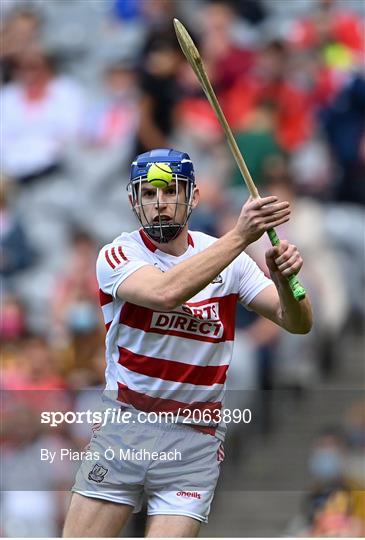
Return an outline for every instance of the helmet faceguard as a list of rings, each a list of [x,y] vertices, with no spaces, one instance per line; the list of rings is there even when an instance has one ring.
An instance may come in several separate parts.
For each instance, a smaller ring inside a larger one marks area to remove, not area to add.
[[[192,209],[192,202],[195,184],[195,177],[192,163],[188,154],[170,149],[156,149],[138,156],[132,164],[130,181],[127,188],[131,205],[136,216],[147,235],[153,240],[159,243],[166,243],[177,237],[185,226],[190,216]],[[160,195],[161,188],[156,188],[156,196],[153,200],[146,202],[142,202],[142,187],[147,181],[147,174],[149,167],[154,163],[166,163],[171,169],[173,178],[167,189],[174,185],[176,193],[174,202],[162,203],[169,206],[174,205],[175,207],[173,216],[167,218],[161,210]],[[157,210],[157,217],[152,221],[146,216],[146,206],[153,205]],[[177,219],[178,211],[182,206],[185,206],[184,218],[181,223]],[[181,202],[181,191],[180,186],[184,182],[185,201]]]

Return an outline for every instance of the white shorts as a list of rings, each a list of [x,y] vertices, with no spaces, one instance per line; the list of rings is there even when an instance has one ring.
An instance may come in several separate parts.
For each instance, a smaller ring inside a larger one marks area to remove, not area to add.
[[[104,427],[95,429],[75,482],[72,491],[88,497],[98,498],[133,506],[135,514],[140,511],[145,493],[147,497],[147,515],[163,514],[182,515],[191,517],[203,522],[207,522],[211,504],[219,475],[220,464],[224,455],[221,441],[211,435],[203,433],[185,425],[169,423],[143,424],[137,422],[125,424],[108,424]]]

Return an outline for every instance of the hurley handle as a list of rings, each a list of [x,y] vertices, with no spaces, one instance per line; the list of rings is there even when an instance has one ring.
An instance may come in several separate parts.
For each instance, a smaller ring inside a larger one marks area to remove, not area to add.
[[[291,290],[295,299],[299,301],[305,298],[306,292],[304,288],[298,280],[296,275],[292,273],[292,275],[288,277],[288,282]],[[267,231],[267,233],[273,246],[276,246],[280,244],[280,240],[274,228],[272,228]]]

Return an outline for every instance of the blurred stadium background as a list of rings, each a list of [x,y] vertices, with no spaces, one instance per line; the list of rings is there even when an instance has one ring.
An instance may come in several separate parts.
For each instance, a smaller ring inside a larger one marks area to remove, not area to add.
[[[2,303],[0,329],[3,346],[1,388],[16,397],[4,402],[2,459],[5,472],[20,463],[25,486],[8,476],[1,496],[2,536],[59,536],[75,472],[58,466],[49,476],[37,474],[36,462],[41,447],[83,448],[90,436],[88,429],[64,428],[51,435],[41,430],[38,408],[54,395],[66,410],[85,405],[85,390],[102,388],[104,365],[103,331],[94,271],[98,248],[122,232],[137,227],[126,198],[129,164],[135,154],[150,148],[172,146],[191,153],[203,202],[191,217],[191,227],[219,236],[229,229],[247,195],[214,116],[179,48],[172,30],[172,18],[177,15],[192,32],[208,68],[214,86],[251,171],[262,193],[274,193],[293,202],[292,222],[279,231],[300,247],[305,263],[300,277],[312,297],[316,324],[310,336],[285,335],[271,324],[243,310],[238,310],[235,354],[229,380],[229,405],[242,408],[249,405],[255,414],[252,426],[231,425],[226,445],[226,458],[208,526],[203,527],[202,536],[365,536],[364,471],[365,429],[364,373],[365,89],[365,6],[362,0],[69,0],[1,0],[1,191],[0,195]],[[126,535],[143,536],[144,514],[132,521]],[[263,239],[249,251],[261,266],[267,241]]]

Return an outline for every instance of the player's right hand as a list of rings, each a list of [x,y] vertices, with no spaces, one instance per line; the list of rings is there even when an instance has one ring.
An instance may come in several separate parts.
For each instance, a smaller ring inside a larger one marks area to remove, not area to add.
[[[250,196],[243,206],[235,227],[235,231],[243,238],[246,245],[249,245],[257,240],[269,229],[282,224],[288,221],[291,211],[289,201],[279,202],[277,196],[269,196],[264,198],[254,199]]]

